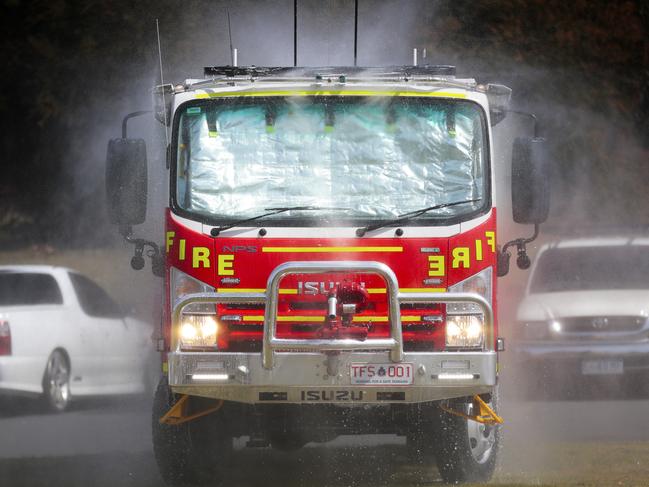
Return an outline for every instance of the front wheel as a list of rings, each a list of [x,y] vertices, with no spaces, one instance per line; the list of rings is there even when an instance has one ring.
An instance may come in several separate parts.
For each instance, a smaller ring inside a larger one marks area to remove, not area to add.
[[[46,408],[53,412],[64,412],[69,406],[71,401],[70,386],[70,365],[68,360],[64,353],[60,350],[54,350],[48,359],[43,377],[43,398]]]
[[[232,451],[232,437],[228,433],[224,422],[219,416],[219,412],[188,422],[176,425],[161,424],[159,420],[175,403],[179,398],[171,391],[166,377],[163,377],[158,385],[153,398],[152,432],[154,455],[162,478],[168,486],[218,485],[221,479],[223,467],[229,462]]]
[[[440,412],[435,456],[438,469],[443,480],[447,483],[480,482],[486,482],[490,480],[495,469],[500,435],[498,426],[486,425],[441,411]],[[468,397],[466,402],[455,403],[453,407],[469,415],[475,414],[472,401]],[[493,399],[487,403],[495,410],[495,403]]]

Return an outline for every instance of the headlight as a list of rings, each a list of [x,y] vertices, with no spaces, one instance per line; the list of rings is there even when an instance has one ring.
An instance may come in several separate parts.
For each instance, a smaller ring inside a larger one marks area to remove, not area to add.
[[[218,328],[215,304],[196,303],[185,307],[182,313],[177,334],[181,349],[204,348],[213,348],[217,346]],[[210,292],[214,292],[214,288],[198,280],[175,268],[171,268],[170,281],[170,301],[173,307],[185,296],[189,294]]]
[[[448,315],[446,329],[446,345],[449,347],[473,348],[482,346],[483,334],[483,319],[482,315]]]
[[[183,314],[181,320],[179,334],[181,348],[185,349],[190,348],[197,348],[216,347],[217,343],[218,329],[218,324],[214,315],[202,314]]]
[[[446,336],[446,347],[477,348],[482,347],[484,334],[484,317],[481,307],[475,303],[451,303],[446,306],[447,313]],[[482,296],[490,303],[492,302],[492,268],[490,267],[456,284],[449,287],[448,292],[476,293]]]

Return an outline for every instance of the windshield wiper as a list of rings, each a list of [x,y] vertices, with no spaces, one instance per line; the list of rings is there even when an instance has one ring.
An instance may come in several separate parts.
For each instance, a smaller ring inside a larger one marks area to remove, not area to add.
[[[374,224],[359,228],[356,231],[356,237],[362,237],[369,231],[371,231],[388,226],[409,221],[421,215],[434,210],[480,201],[480,199],[472,199],[470,200],[466,200],[455,202],[441,204],[417,210],[400,215],[395,219],[390,220],[380,223]]]
[[[337,210],[335,211],[349,210],[349,208],[337,207],[304,206],[294,206],[288,207],[265,208],[268,212],[260,215],[236,221],[230,224],[215,227],[211,229],[210,234],[215,237],[219,235],[223,231],[240,225],[246,223],[258,220],[273,215],[290,211],[302,211],[325,210]]]

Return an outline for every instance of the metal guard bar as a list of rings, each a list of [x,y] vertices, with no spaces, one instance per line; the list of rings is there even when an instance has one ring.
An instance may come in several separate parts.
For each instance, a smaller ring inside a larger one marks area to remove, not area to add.
[[[490,304],[486,299],[475,293],[400,293],[397,279],[393,271],[385,264],[373,261],[314,261],[312,262],[287,262],[274,269],[268,279],[265,293],[204,293],[188,294],[174,306],[172,321],[172,339],[179,350],[178,332],[181,314],[188,305],[197,303],[220,304],[245,303],[265,303],[264,330],[262,352],[262,360],[264,368],[273,369],[275,350],[298,351],[337,351],[386,350],[390,352],[390,361],[401,362],[403,358],[403,345],[400,303],[474,303],[480,307],[484,316],[485,337],[483,351],[494,351],[495,342],[493,312]],[[361,340],[351,339],[319,339],[315,340],[301,339],[281,339],[276,337],[277,310],[280,281],[289,274],[320,274],[334,272],[350,272],[379,274],[386,282],[389,309],[390,338]]]

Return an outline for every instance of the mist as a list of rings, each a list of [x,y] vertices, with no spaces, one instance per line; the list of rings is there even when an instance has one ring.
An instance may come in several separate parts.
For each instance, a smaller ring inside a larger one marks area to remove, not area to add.
[[[231,64],[227,16],[231,19],[232,44],[238,51],[239,66],[291,66],[293,62],[293,1],[238,1],[142,2],[117,4],[99,1],[82,6],[66,1],[4,6],[8,33],[2,51],[10,69],[0,96],[6,176],[0,179],[0,264],[51,264],[80,270],[101,284],[124,309],[146,322],[154,346],[161,318],[163,281],[151,274],[149,258],[141,271],[132,270],[129,263],[134,250],[108,221],[105,199],[105,149],[109,139],[120,137],[122,118],[129,112],[152,109],[151,88],[161,83],[160,61],[165,84],[203,77],[203,67]],[[474,78],[481,83],[501,83],[513,88],[512,109],[536,114],[539,135],[547,139],[551,156],[551,210],[539,239],[526,247],[533,262],[544,244],[577,237],[645,236],[649,223],[647,113],[648,33],[646,8],[640,1],[605,7],[568,6],[498,2],[490,6],[441,1],[360,0],[357,61],[361,67],[411,64],[413,47],[419,49],[421,64],[456,64],[459,78]],[[542,387],[540,399],[522,394],[539,377],[520,372],[507,352],[516,339],[519,309],[531,271],[517,269],[513,254],[509,275],[498,280],[499,327],[508,347],[502,358],[501,400],[506,422],[497,482],[545,483],[626,482],[626,473],[611,468],[610,476],[594,480],[588,471],[589,458],[580,456],[580,445],[587,444],[600,456],[627,451],[631,442],[646,452],[649,433],[643,422],[647,397],[619,398],[625,394],[615,382],[585,386],[585,395],[563,394],[552,384]],[[149,395],[140,402],[118,399],[107,414],[110,423],[126,425],[116,429],[91,423],[92,405],[73,412],[82,418],[61,420],[74,434],[62,441],[60,470],[45,445],[34,448],[42,431],[32,431],[18,442],[21,424],[32,419],[39,429],[55,428],[36,411],[0,413],[0,420],[14,437],[2,436],[0,462],[0,484],[19,485],[29,457],[42,457],[42,477],[25,479],[24,485],[62,484],[76,477],[80,486],[93,476],[81,464],[88,463],[106,474],[108,484],[156,485],[160,482],[150,452]],[[259,471],[246,477],[246,461],[256,461],[251,454],[235,465],[234,482],[256,486],[268,481],[297,486],[316,475],[315,485],[409,485],[438,479],[426,469],[403,468],[394,475],[384,466],[402,457],[403,442],[388,438],[378,457],[379,470],[364,478],[355,471],[368,446],[345,443],[308,449],[294,455],[267,454]],[[298,66],[350,66],[353,62],[354,2],[350,0],[298,0]],[[149,175],[147,222],[133,229],[134,235],[163,245],[164,211],[169,199],[164,128],[149,115],[129,121],[129,137],[146,139]],[[529,119],[511,113],[494,131],[499,244],[532,234],[532,226],[514,224],[511,215],[511,147],[515,138],[534,134]],[[636,449],[627,454],[637,462],[636,477],[621,485],[639,485],[647,462]],[[79,431],[97,427],[98,447],[88,451]],[[162,60],[158,60],[155,19],[159,19]],[[104,455],[125,468],[100,468]],[[555,16],[544,16],[543,10],[557,7]],[[576,463],[568,466],[563,457],[573,455]]]

